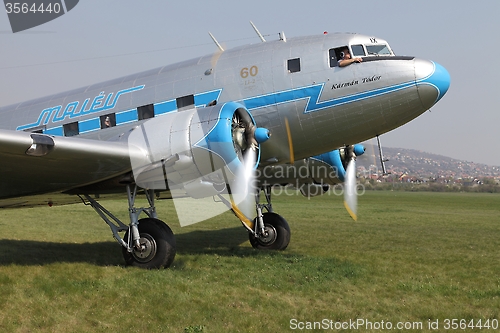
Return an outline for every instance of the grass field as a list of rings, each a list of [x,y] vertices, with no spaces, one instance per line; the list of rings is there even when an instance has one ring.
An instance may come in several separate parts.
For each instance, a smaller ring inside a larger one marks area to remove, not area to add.
[[[91,208],[80,205],[2,211],[0,222],[0,327],[3,332],[239,332],[287,332],[319,322],[323,324],[364,320],[373,324],[343,330],[352,332],[381,331],[381,323],[393,325],[393,331],[429,331],[429,323],[438,331],[445,331],[447,319],[465,320],[467,324],[495,324],[500,318],[500,194],[382,192],[368,192],[359,199],[359,222],[352,222],[344,210],[340,196],[322,196],[308,200],[300,196],[274,197],[274,209],[288,220],[292,231],[291,244],[285,252],[262,252],[251,249],[246,233],[234,216],[228,213],[206,222],[180,229],[171,202],[159,202],[159,216],[168,222],[177,236],[177,258],[171,269],[148,271],[124,266],[119,245],[114,241],[108,228]],[[109,201],[104,205],[126,219],[126,201]],[[469,326],[459,332],[480,331],[478,327]],[[408,329],[396,330],[397,322],[405,323]]]

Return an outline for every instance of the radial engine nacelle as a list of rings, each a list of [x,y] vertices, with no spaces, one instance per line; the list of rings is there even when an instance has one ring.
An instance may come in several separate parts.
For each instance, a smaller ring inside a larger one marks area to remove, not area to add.
[[[346,148],[332,150],[330,152],[297,161],[292,165],[283,165],[268,166],[260,170],[259,177],[260,184],[276,185],[274,184],[284,185],[291,185],[299,189],[303,195],[308,197],[321,195],[328,191],[330,186],[342,183],[345,179],[347,164],[349,160]],[[361,156],[365,150],[364,145],[358,144],[353,146],[353,151],[356,156]]]
[[[186,194],[195,198],[200,198],[214,195],[223,191],[228,183],[233,180],[238,170],[242,165],[243,157],[248,149],[258,149],[260,143],[269,138],[269,133],[266,129],[256,128],[254,119],[245,107],[238,103],[231,102],[222,105],[178,111],[150,119],[137,127],[131,132],[128,138],[129,146],[139,147],[144,153],[142,158],[130,158],[135,182],[143,188],[154,189],[184,190]],[[258,166],[259,154],[254,166]]]
[[[344,181],[347,165],[349,159],[347,155],[347,149],[343,148],[319,155],[314,156],[310,158],[313,162],[312,162],[316,177],[316,179],[322,179],[324,183],[334,185]],[[353,151],[356,156],[362,155],[365,151],[365,147],[360,144],[353,145]]]

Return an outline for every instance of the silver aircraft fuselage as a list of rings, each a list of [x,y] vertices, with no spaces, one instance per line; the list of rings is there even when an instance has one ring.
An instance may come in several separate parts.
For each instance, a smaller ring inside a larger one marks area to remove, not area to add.
[[[285,123],[289,124],[295,158],[300,159],[323,153],[346,145],[360,142],[392,130],[410,121],[430,108],[446,93],[449,85],[449,76],[445,69],[434,62],[411,57],[395,56],[387,42],[381,39],[355,34],[328,34],[287,39],[243,46],[94,85],[18,104],[0,108],[1,129],[36,132],[57,136],[70,135],[66,127],[73,122],[77,124],[79,138],[106,141],[117,141],[142,119],[137,108],[151,106],[156,118],[170,112],[180,112],[188,106],[201,107],[233,101],[243,104],[253,116],[257,125],[271,130],[271,139],[262,144],[260,163],[264,165],[290,162],[289,140]],[[344,67],[338,67],[339,49],[348,46],[353,56],[361,56],[364,61]],[[111,115],[114,123],[111,128],[103,128],[102,123],[105,115]]]

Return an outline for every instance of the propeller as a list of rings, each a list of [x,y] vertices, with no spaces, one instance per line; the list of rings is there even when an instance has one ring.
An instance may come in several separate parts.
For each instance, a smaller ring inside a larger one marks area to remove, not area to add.
[[[356,176],[355,172],[356,172],[355,160],[354,158],[349,161],[345,176],[344,195],[344,205],[346,209],[352,218],[357,222],[357,205],[356,182]]]
[[[252,222],[255,211],[255,195],[257,190],[256,185],[256,169],[258,162],[258,155],[259,144],[265,142],[270,136],[269,130],[255,127],[251,122],[247,122],[235,115],[232,123],[234,148],[241,161],[241,165],[238,169],[231,185],[231,194],[232,192],[231,205],[233,210],[238,217],[247,224]]]
[[[347,146],[346,150],[348,161],[347,167],[345,175],[344,190],[344,205],[346,209],[352,218],[357,222],[357,194],[356,189],[357,185],[356,180],[356,151],[357,147],[353,146]]]
[[[251,221],[255,211],[255,195],[258,191],[256,179],[256,169],[258,154],[259,144],[268,140],[270,136],[269,130],[262,128],[257,128],[253,126],[243,128],[238,119],[233,118],[233,133],[237,133],[234,141],[241,148],[240,153],[243,157],[242,166],[237,173],[232,189],[233,197],[233,210],[235,210],[237,215],[241,214]],[[289,153],[290,163],[294,164],[294,153],[291,132],[288,120],[289,119],[285,118],[285,124],[289,147]]]
[[[249,147],[245,152],[243,156],[242,166],[237,171],[233,186],[231,188],[233,204],[237,206],[239,210],[247,219],[252,220],[255,213],[255,185],[256,171],[255,167],[257,156],[257,151],[256,147]]]

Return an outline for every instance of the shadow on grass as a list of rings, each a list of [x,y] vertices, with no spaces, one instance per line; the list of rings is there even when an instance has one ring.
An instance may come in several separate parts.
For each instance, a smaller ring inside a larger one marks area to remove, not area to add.
[[[269,276],[272,281],[275,277],[274,271],[286,272],[288,278],[297,281],[302,281],[297,283],[304,284],[345,279],[355,279],[366,275],[367,271],[365,267],[347,260],[343,260],[336,257],[325,257],[299,254],[288,251],[274,251],[256,250],[249,246],[240,246],[248,241],[248,232],[239,227],[209,231],[196,231],[177,235],[177,253],[184,255],[193,255],[206,254],[207,265],[215,266],[220,265],[221,269],[231,268],[245,270],[251,266],[250,272],[256,271],[261,272],[254,277],[263,282],[261,274]],[[175,261],[173,269],[183,269],[188,259],[184,257]],[[236,261],[227,260],[225,265],[217,262],[216,256],[223,257],[235,257]],[[237,265],[233,263],[242,259],[246,264]]]
[[[206,253],[223,255],[227,255],[235,250],[247,250],[251,252],[254,252],[252,248],[241,248],[241,245],[249,241],[248,233],[241,226],[237,227],[213,230],[198,230],[186,233],[176,234],[177,249],[177,253],[182,254],[201,254]]]
[[[199,257],[210,265],[215,265],[214,261],[217,256],[224,257],[235,257],[253,265],[257,265],[262,269],[279,270],[289,272],[292,268],[299,281],[302,273],[310,277],[311,272],[315,272],[317,279],[330,279],[353,278],[363,275],[364,269],[353,263],[335,258],[325,258],[289,253],[285,251],[268,251],[256,250],[249,246],[240,246],[248,240],[248,233],[240,227],[231,228],[212,230],[197,230],[176,235],[177,245],[177,256],[172,269],[183,269],[188,261],[196,260],[189,256],[209,255],[205,257]],[[57,263],[87,263],[100,266],[120,266],[124,265],[120,247],[115,241],[91,243],[63,243],[2,239],[0,243],[0,266],[6,266],[11,264],[28,266],[33,265],[47,265]],[[235,261],[229,261],[225,263],[232,267]]]
[[[115,242],[83,243],[60,243],[37,241],[16,240],[2,239],[0,242],[0,265],[7,265],[11,264],[24,265],[41,265],[64,262],[79,263],[88,263],[105,266],[112,265],[123,264],[119,245]]]
[[[0,239],[0,265],[16,264],[21,265],[41,265],[64,262],[80,263],[88,263],[103,266],[124,264],[120,246],[115,241],[92,243],[61,243],[38,241]],[[193,231],[176,235],[177,249],[177,254],[201,254],[212,253],[224,256],[233,256],[239,245],[248,240],[248,234],[240,227],[235,228],[203,231]],[[248,248],[249,253],[254,249]]]

